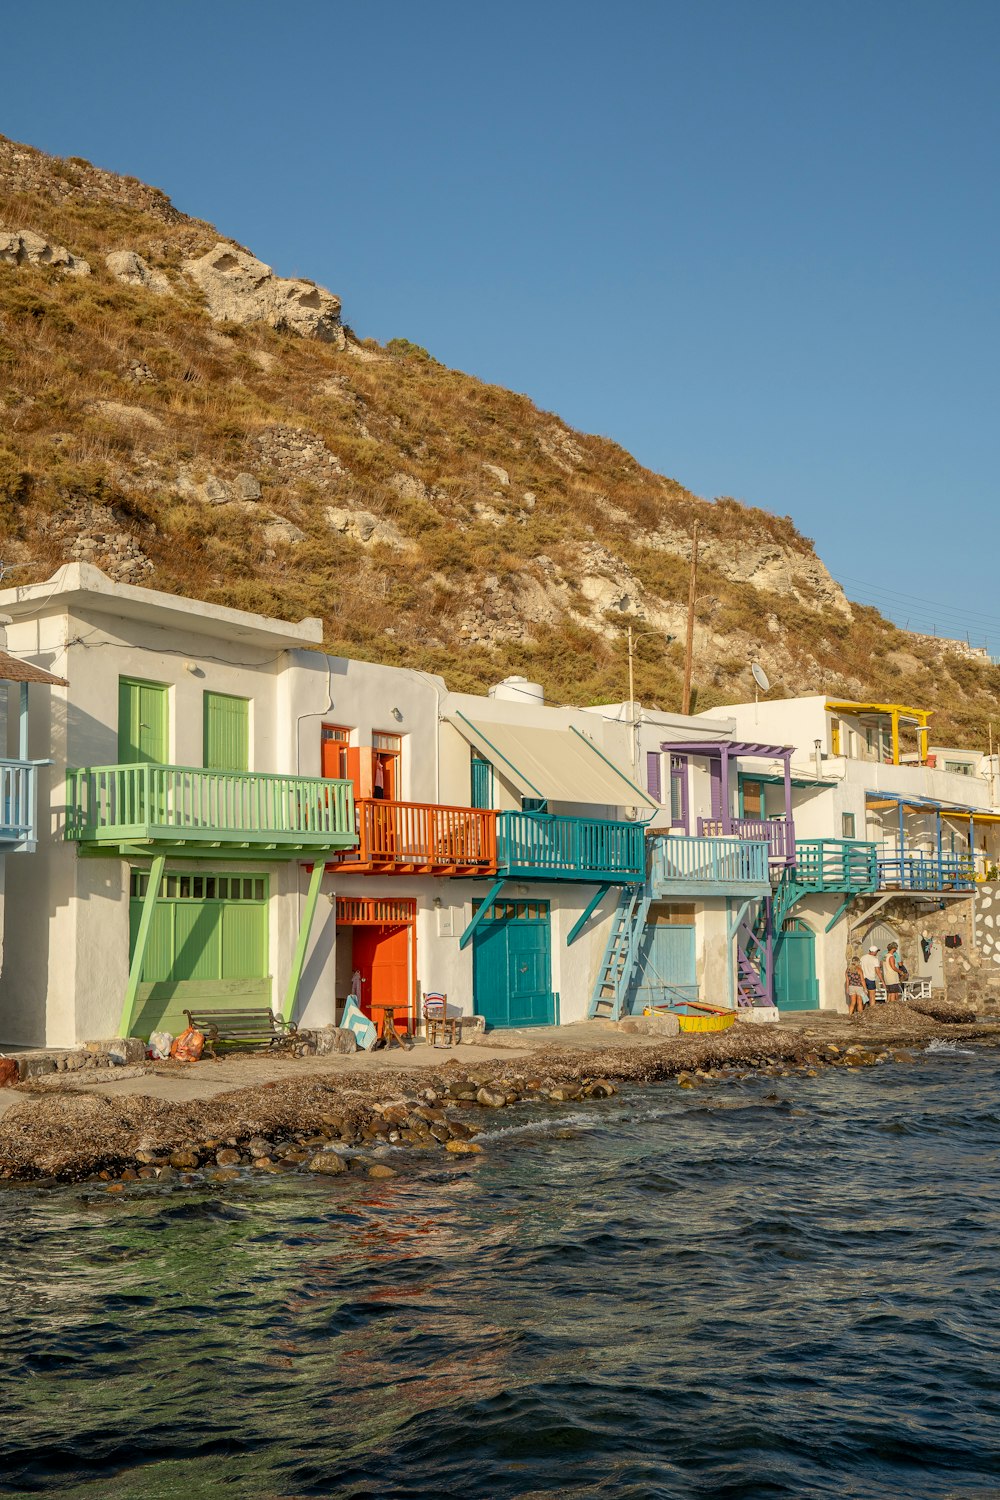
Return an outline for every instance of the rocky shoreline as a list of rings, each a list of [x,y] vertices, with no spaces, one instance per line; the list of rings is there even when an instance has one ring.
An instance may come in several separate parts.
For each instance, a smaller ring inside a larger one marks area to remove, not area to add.
[[[235,1180],[245,1173],[313,1172],[325,1175],[391,1177],[415,1168],[428,1152],[473,1157],[484,1149],[477,1139],[494,1113],[525,1101],[553,1109],[613,1095],[621,1084],[649,1084],[670,1079],[687,1088],[759,1073],[769,1076],[813,1076],[824,1067],[859,1068],[888,1062],[911,1063],[934,1037],[1000,1045],[1000,1025],[947,1023],[920,1014],[879,1011],[858,1022],[822,1026],[823,1033],[737,1026],[723,1033],[684,1036],[643,1048],[616,1046],[572,1053],[551,1051],[480,1063],[451,1055],[440,1068],[307,1076],[240,1088],[192,1103],[167,1103],[142,1094],[109,1097],[71,1088],[39,1090],[0,1117],[0,1178],[9,1184],[51,1185],[91,1181],[111,1192],[124,1192],[130,1184]]]

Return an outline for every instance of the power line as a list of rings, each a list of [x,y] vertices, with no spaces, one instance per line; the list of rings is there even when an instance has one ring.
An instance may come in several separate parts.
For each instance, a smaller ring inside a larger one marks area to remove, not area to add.
[[[977,618],[1000,628],[1000,616],[995,616],[988,613],[929,599],[925,595],[909,593],[892,589],[879,584],[842,575],[844,581],[872,592],[880,597],[885,596],[896,598],[917,609],[936,611],[940,615],[951,615],[962,619]]]

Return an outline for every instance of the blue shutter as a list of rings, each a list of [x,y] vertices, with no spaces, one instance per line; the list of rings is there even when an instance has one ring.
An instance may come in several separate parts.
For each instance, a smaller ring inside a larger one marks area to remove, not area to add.
[[[661,802],[661,752],[647,752],[646,758],[647,780],[647,789],[650,794],[657,802]]]

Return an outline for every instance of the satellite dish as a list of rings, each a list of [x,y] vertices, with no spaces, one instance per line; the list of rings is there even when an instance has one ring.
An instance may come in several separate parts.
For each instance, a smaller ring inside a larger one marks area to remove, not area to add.
[[[765,693],[769,691],[770,687],[770,681],[765,671],[759,663],[753,662],[751,665],[751,671],[756,684]]]

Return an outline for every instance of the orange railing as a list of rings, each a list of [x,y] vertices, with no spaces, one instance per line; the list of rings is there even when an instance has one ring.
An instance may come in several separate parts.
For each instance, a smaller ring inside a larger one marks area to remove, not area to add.
[[[347,850],[335,860],[335,868],[380,873],[405,872],[440,873],[494,873],[497,864],[496,813],[492,810],[359,798],[356,803],[358,848]]]

